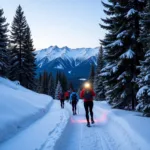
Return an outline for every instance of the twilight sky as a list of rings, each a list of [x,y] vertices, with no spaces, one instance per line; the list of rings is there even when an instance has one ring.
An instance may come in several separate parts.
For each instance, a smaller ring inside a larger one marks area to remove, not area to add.
[[[5,17],[7,18],[7,22],[11,24],[17,7],[20,4],[22,7],[31,30],[35,48],[38,49],[46,48],[52,45],[56,45],[60,47],[67,46],[71,48],[90,47],[95,47],[99,46],[99,39],[103,39],[106,31],[100,28],[99,24],[101,20],[99,19],[104,17],[103,8],[102,3],[101,5],[101,0],[6,0],[0,2],[0,8],[3,8]]]

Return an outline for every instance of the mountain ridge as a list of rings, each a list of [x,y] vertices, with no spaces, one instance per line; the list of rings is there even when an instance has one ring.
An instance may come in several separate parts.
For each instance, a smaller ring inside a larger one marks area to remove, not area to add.
[[[57,71],[62,71],[65,73],[69,80],[74,80],[75,82],[81,78],[88,78],[90,72],[90,68],[91,64],[97,65],[97,58],[99,50],[99,47],[93,48],[80,48],[72,49],[66,46],[60,48],[57,46],[51,46],[46,49],[42,49],[37,51],[35,51],[36,57],[36,61],[37,67],[38,65],[37,72],[38,74],[43,72],[44,71],[51,72],[55,75]]]

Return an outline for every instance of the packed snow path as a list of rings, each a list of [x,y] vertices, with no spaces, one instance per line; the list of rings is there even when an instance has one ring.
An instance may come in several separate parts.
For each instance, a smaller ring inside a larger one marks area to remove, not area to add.
[[[111,111],[111,109],[105,108],[107,109],[102,108],[97,105],[94,106],[94,108],[95,124],[91,126],[93,127],[86,127],[86,122],[84,114],[85,114],[83,106],[83,104],[80,100],[80,103],[78,105],[78,110],[79,114],[76,116],[71,116],[70,120],[60,139],[57,142],[54,148],[54,150],[62,150],[60,149],[67,150],[143,150],[148,150],[148,145],[130,129],[129,125],[122,119],[115,116]],[[139,143],[143,145],[138,145]],[[47,150],[49,149],[45,149],[43,150]]]
[[[149,150],[150,145],[148,145],[144,139],[136,132],[131,127],[124,119],[122,112],[118,110],[119,115],[116,115],[109,107],[106,103],[94,102],[94,112],[95,124],[90,128],[86,126],[85,113],[83,106],[83,102],[81,100],[78,104],[78,115],[74,116],[72,114],[71,105],[67,102],[65,102],[65,108],[61,110],[59,101],[55,100],[53,103],[48,113],[42,118],[37,121],[26,129],[15,136],[9,140],[5,142],[0,145],[0,150],[60,150]]]
[[[84,109],[80,102],[80,106],[79,104],[78,109],[79,114],[77,116],[73,116],[71,117],[69,122],[61,137],[57,142],[54,149],[57,150],[58,150],[62,148],[66,150],[117,150],[116,146],[114,139],[105,131],[107,130],[103,130],[105,125],[107,124],[107,112],[103,112],[102,114],[99,110],[94,109],[95,113],[95,121],[96,123],[89,128],[90,127],[86,127],[86,122],[84,114]]]

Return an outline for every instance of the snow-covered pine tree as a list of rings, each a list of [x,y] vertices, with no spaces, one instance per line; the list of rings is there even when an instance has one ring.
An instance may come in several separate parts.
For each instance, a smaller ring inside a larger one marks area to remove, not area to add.
[[[57,87],[58,81],[62,80],[60,79],[61,77],[61,74],[58,70],[56,74],[55,86]]]
[[[58,81],[55,92],[55,99],[59,99],[60,92],[61,94],[62,92],[62,87],[60,81],[58,79]]]
[[[106,89],[106,99],[109,100],[110,103],[114,103],[115,101],[119,99],[120,101],[120,94],[116,92],[115,91],[115,87],[117,83],[117,75],[115,74],[118,68],[117,65],[118,53],[119,45],[121,48],[122,44],[121,41],[117,40],[117,32],[121,25],[122,24],[121,21],[124,15],[118,12],[118,16],[117,13],[115,11],[115,5],[116,5],[115,1],[110,2],[112,3],[107,4],[103,2],[102,3],[106,9],[104,11],[108,17],[106,19],[102,19],[102,21],[107,25],[104,25],[100,24],[101,27],[109,31],[108,32],[106,35],[104,40],[101,40],[103,46],[105,50],[104,58],[106,63],[106,66],[101,70],[100,75],[101,76],[105,78],[104,84]],[[115,42],[116,40],[116,44]],[[112,47],[111,45],[112,43]]]
[[[52,73],[49,74],[48,88],[48,95],[52,96],[54,99],[55,95],[55,84],[54,79]]]
[[[101,25],[101,27],[109,31],[102,43],[104,47],[105,51],[105,57],[106,65],[101,71],[101,76],[104,76],[106,80],[105,79],[106,94],[107,98],[110,102],[114,104],[114,107],[121,108],[129,107],[130,104],[132,104],[132,110],[135,106],[136,91],[137,91],[136,87],[137,87],[135,80],[139,72],[136,67],[139,63],[139,62],[143,57],[143,50],[139,41],[138,41],[140,29],[139,18],[140,20],[140,11],[142,11],[144,2],[136,0],[125,0],[127,1],[118,0],[116,3],[116,0],[111,0],[110,4],[102,3],[108,9],[104,11],[110,18],[102,19],[106,25]]]
[[[138,79],[139,88],[140,88],[138,92],[137,93],[137,97],[139,101],[139,103],[136,108],[137,110],[142,111],[144,116],[149,116],[150,118],[150,49],[146,52],[145,56],[145,60],[143,61],[141,61],[141,65],[140,68],[141,72]]]
[[[89,79],[90,84],[91,82],[92,87],[93,87],[95,75],[95,65],[92,63],[91,65]]]
[[[8,62],[9,62],[8,60],[9,58],[7,46],[8,46],[8,39],[7,34],[8,30],[7,27],[8,29],[8,24],[6,22],[6,18],[2,15],[4,14],[3,9],[0,9],[0,76],[6,76],[6,74],[8,71]]]
[[[145,7],[143,11],[143,12],[140,13],[141,17],[140,23],[142,27],[140,34],[140,38],[139,39],[143,46],[143,48],[145,53],[149,50],[150,46],[150,41],[149,43],[150,39],[150,1],[147,0],[145,3]]]
[[[31,32],[29,27],[28,25],[25,31],[24,39],[23,44],[24,54],[23,58],[24,56],[24,62],[23,60],[22,65],[24,72],[23,76],[22,74],[23,78],[22,85],[26,87],[26,88],[33,89],[31,90],[35,89],[35,75],[36,75],[35,73],[36,69],[35,58],[35,54],[33,53],[35,49],[33,47],[33,41],[31,37]]]
[[[25,36],[27,34],[25,34],[27,26],[26,18],[25,18],[23,10],[22,12],[22,7],[19,5],[16,11],[16,13],[12,24],[11,29],[10,43],[12,48],[11,51],[11,66],[10,79],[14,80],[18,80],[22,85],[23,79],[23,74],[26,73],[22,65],[25,60],[24,42]]]
[[[100,72],[104,66],[103,51],[102,45],[99,50],[97,61],[97,65],[96,70],[94,81],[94,90],[96,93],[96,100],[104,100],[105,98],[105,90],[103,81],[104,81],[103,77],[98,75],[100,74]]]
[[[141,71],[138,77],[138,84],[140,89],[139,90],[137,94],[137,97],[139,101],[139,104],[137,106],[137,110],[142,111],[144,116],[149,116],[150,118],[150,1],[147,1],[146,6],[143,12],[144,13],[141,13],[142,18],[141,23],[143,27],[140,35],[140,41],[142,42],[144,49],[144,50],[146,53],[143,61],[140,62],[141,66],[140,67],[140,71]]]

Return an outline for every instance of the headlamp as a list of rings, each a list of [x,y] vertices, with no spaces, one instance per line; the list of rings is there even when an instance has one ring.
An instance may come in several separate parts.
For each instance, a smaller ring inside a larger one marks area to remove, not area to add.
[[[85,88],[90,88],[90,83],[86,82],[84,85]]]

